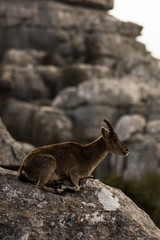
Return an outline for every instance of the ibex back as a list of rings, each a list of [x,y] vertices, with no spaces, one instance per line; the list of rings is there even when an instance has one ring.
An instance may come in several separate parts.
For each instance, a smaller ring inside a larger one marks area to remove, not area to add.
[[[114,131],[112,125],[106,120],[103,121],[108,125],[109,130],[101,126],[101,136],[97,139],[89,144],[85,145],[81,145],[77,143],[71,142],[66,142],[40,147],[34,150],[25,157],[19,169],[18,174],[20,177],[24,177],[31,181],[38,183],[36,186],[42,190],[54,193],[56,190],[50,186],[56,182],[60,180],[70,179],[73,186],[64,186],[60,189],[57,189],[59,193],[67,188],[71,189],[75,191],[79,191],[80,189],[79,180],[85,178],[89,177],[98,164],[102,161],[109,152],[112,153],[124,156],[127,156],[129,152],[127,148],[119,139],[117,135]]]

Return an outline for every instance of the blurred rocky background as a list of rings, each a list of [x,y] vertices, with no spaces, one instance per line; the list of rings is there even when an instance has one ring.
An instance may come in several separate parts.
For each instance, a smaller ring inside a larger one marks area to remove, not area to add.
[[[0,116],[2,120],[0,124],[0,148],[6,157],[0,158],[0,165],[9,168],[17,168],[22,160],[21,156],[23,156],[36,146],[66,141],[76,141],[82,144],[90,142],[100,135],[99,130],[103,123],[104,118],[108,119],[113,125],[119,136],[128,146],[130,153],[127,158],[109,155],[97,168],[95,174],[100,180],[105,175],[109,173],[120,175],[126,179],[135,178],[140,178],[143,173],[151,169],[159,172],[160,166],[160,61],[152,57],[143,44],[137,41],[136,37],[141,34],[142,26],[129,22],[123,22],[110,15],[108,10],[113,9],[113,0],[64,0],[59,1],[27,0],[0,0]],[[5,140],[7,145],[4,146]]]

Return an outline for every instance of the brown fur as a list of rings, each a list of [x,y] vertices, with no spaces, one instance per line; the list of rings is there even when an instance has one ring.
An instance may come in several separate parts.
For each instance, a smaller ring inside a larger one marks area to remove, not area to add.
[[[20,167],[18,172],[19,176],[24,176],[29,180],[37,183],[37,187],[43,190],[51,192],[55,192],[55,189],[48,186],[53,184],[54,182],[61,181],[65,179],[70,179],[74,187],[67,186],[62,185],[62,189],[58,189],[58,192],[64,191],[64,189],[68,188],[72,189],[76,191],[80,190],[79,180],[91,176],[92,172],[96,167],[104,158],[109,152],[117,154],[124,156],[128,156],[128,150],[124,144],[120,140],[109,124],[110,130],[109,131],[103,127],[101,129],[101,135],[103,135],[91,143],[86,145],[81,145],[77,143],[71,142],[66,142],[40,147],[34,150],[25,157]]]

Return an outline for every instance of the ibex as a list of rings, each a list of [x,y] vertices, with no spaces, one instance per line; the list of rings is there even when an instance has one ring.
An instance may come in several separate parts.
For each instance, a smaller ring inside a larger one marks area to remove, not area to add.
[[[109,152],[112,153],[124,156],[124,157],[128,155],[128,150],[126,146],[120,141],[111,124],[106,120],[103,121],[108,125],[109,130],[101,126],[101,136],[94,141],[89,144],[85,145],[81,145],[77,143],[71,142],[66,142],[45,146],[40,147],[34,150],[25,157],[18,171],[19,177],[24,177],[33,182],[37,183],[36,187],[49,192],[55,193],[57,191],[50,186],[55,182],[62,181],[66,179],[70,180],[73,186],[66,186],[62,185],[62,188],[57,190],[59,194],[67,188],[71,189],[75,191],[79,191],[80,187],[79,183],[80,179],[86,178],[91,176],[91,174],[96,167],[105,157]]]

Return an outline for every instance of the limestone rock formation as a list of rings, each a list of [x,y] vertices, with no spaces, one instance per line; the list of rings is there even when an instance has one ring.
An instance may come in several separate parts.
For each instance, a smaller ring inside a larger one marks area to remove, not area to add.
[[[35,70],[32,66],[33,65],[29,65],[25,67],[21,67],[13,65],[4,65],[2,68],[1,72],[0,79],[1,90],[2,94],[5,93],[5,95],[11,96],[23,100],[29,99],[27,100],[39,99],[50,98],[50,94],[49,90],[45,85],[42,78],[41,77]]]
[[[92,141],[97,137],[104,118],[108,119],[117,129],[121,137],[125,140],[130,152],[127,161],[116,156],[109,157],[98,166],[99,178],[107,172],[115,171],[127,177],[134,175],[138,176],[149,167],[159,169],[159,150],[160,139],[159,135],[160,103],[160,65],[158,60],[153,58],[144,45],[135,38],[141,34],[142,26],[129,22],[123,22],[110,15],[109,9],[113,9],[113,0],[63,0],[59,1],[51,0],[42,1],[38,0],[31,1],[27,0],[21,1],[1,0],[0,10],[0,115],[4,123],[15,139],[28,142],[38,146],[56,142],[73,140],[83,144]]]
[[[41,63],[43,62],[46,55],[47,54],[43,51],[37,51],[33,49],[29,50],[15,49],[10,49],[5,53],[2,64],[7,64],[22,66],[32,65],[36,65]]]
[[[119,190],[105,185],[97,180],[86,179],[81,182],[82,189],[78,192],[66,192],[62,195],[58,195],[37,190],[34,184],[20,182],[14,172],[0,168],[0,210],[1,214],[0,223],[0,239],[38,239],[42,240],[61,239],[78,239],[89,240],[87,239],[133,240],[137,239],[156,240],[160,239],[160,230],[156,227],[147,214],[140,209],[127,197]]]
[[[123,115],[119,120],[116,126],[116,130],[118,133],[118,135],[122,141],[124,141],[128,140],[132,138],[133,134],[138,133],[142,133],[144,129],[146,126],[146,122],[145,118],[140,115]]]
[[[128,36],[138,36],[143,28],[135,24],[122,22],[118,21],[113,17],[102,11],[92,8],[91,9],[83,7],[71,6],[64,4],[59,1],[51,1],[47,0],[44,8],[44,2],[35,0],[28,4],[27,0],[23,1],[23,3],[19,0],[15,2],[8,0],[6,1],[1,1],[0,14],[0,35],[1,45],[0,52],[3,53],[9,48],[30,49],[36,49],[48,51],[50,54],[55,53],[59,55],[68,62],[80,61],[84,62],[85,60],[89,61],[102,62],[101,58],[107,63],[115,63],[114,57],[124,54],[129,54],[133,52],[135,56],[142,56],[145,52],[145,48],[142,44],[135,42],[132,38],[128,38]],[[89,1],[79,1],[62,1],[65,3],[69,2],[76,3],[80,2],[89,6],[89,2],[99,6],[106,5],[106,8],[113,8],[113,0]]]
[[[21,163],[23,159],[30,151],[34,149],[35,148],[31,145],[26,143],[19,143],[13,139],[9,133],[0,119],[0,166],[9,167],[11,168],[18,167]]]
[[[12,135],[16,136],[16,139],[22,141],[23,138],[27,142],[29,142],[36,146],[46,145],[58,142],[67,141],[73,139],[72,127],[72,123],[70,119],[66,116],[65,112],[59,109],[47,106],[43,106],[33,105],[30,103],[26,103],[12,99],[7,101],[6,100],[4,109],[1,113],[2,120],[5,122],[7,128],[11,133]]]
[[[113,0],[98,0],[100,1],[96,0],[61,0],[59,1],[64,2],[70,4],[82,6],[93,8],[99,9],[102,10],[108,10],[113,8]]]
[[[111,164],[115,172],[119,174],[123,174],[127,178],[136,177],[140,177],[141,173],[145,172],[147,170],[151,169],[155,169],[159,170],[159,162],[160,148],[159,127],[159,120],[152,120],[147,123],[144,118],[140,115],[127,115],[120,118],[116,126],[117,131],[120,137],[124,140],[127,145],[129,149],[130,154],[128,155],[127,159],[120,158],[119,156],[111,156]]]

